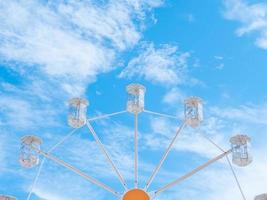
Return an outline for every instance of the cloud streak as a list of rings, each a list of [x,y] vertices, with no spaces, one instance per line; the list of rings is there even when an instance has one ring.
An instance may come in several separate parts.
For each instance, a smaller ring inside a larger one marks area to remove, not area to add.
[[[224,15],[227,19],[236,21],[241,22],[242,26],[236,30],[236,34],[240,37],[246,34],[255,33],[257,34],[257,38],[255,42],[255,45],[261,48],[266,49],[267,49],[267,4],[263,2],[262,3],[258,3],[250,4],[245,0],[224,0],[225,9],[224,14]]]
[[[0,58],[2,62],[6,60],[16,62],[28,66],[28,72],[34,69],[40,69],[45,75],[59,79],[62,83],[62,88],[69,93],[83,94],[86,84],[94,82],[98,74],[108,72],[114,69],[112,65],[117,56],[116,54],[134,46],[141,38],[141,29],[137,22],[143,23],[141,16],[145,16],[146,12],[153,8],[161,5],[161,1],[126,1],[122,0],[114,2],[109,2],[104,6],[88,1],[70,1],[68,2],[60,1],[45,3],[41,1],[29,1],[15,0],[11,1],[0,1]]]
[[[178,47],[170,45],[163,45],[159,48],[155,48],[155,47],[151,42],[150,44],[146,43],[147,44],[143,44],[142,50],[138,56],[130,60],[126,68],[120,73],[119,77],[124,78],[142,78],[146,80],[157,84],[166,85],[175,85],[180,84],[184,82],[184,76],[186,73],[187,61],[190,56],[190,52],[182,52],[182,53],[178,51]]]

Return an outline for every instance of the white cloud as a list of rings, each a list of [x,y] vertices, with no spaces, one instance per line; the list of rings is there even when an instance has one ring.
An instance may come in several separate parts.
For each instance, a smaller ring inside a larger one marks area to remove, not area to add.
[[[116,58],[116,53],[131,47],[135,45],[139,40],[141,36],[141,28],[138,22],[142,23],[142,16],[146,15],[146,11],[161,5],[162,1],[148,1],[136,0],[130,1],[122,0],[109,2],[105,5],[101,5],[88,1],[81,1],[75,0],[67,2],[59,1],[47,3],[40,1],[32,1],[15,0],[11,1],[0,1],[0,60],[15,61],[24,65],[32,66],[27,70],[28,74],[36,65],[47,75],[59,79],[62,83],[62,88],[69,92],[74,92],[76,87],[80,89],[75,92],[83,93],[87,83],[94,82],[98,74],[107,72],[113,69],[112,64]]]
[[[194,175],[189,179],[167,191],[158,197],[157,200],[165,199],[170,200],[175,199],[177,195],[182,194],[181,199],[196,199],[200,197],[206,200],[218,200],[218,197],[225,200],[242,199],[241,193],[239,191],[238,187],[235,182],[235,180],[225,159],[223,159],[221,163],[217,164],[213,164],[206,169]],[[247,199],[253,200],[255,196],[259,194],[266,193],[267,178],[266,167],[267,163],[266,160],[262,154],[267,149],[261,149],[262,152],[258,151],[257,154],[257,161],[249,166],[244,168],[238,168],[234,166],[236,172],[243,190]]]
[[[191,22],[195,22],[196,19],[194,15],[192,14],[188,14],[187,17],[188,22],[193,23]]]
[[[159,195],[156,199],[159,200],[164,199],[171,200],[176,198],[178,194],[183,194],[179,197],[182,199],[196,199],[200,197],[203,199],[212,200],[217,200],[219,196],[223,200],[243,199],[235,182],[234,176],[232,174],[226,160],[223,159],[218,162],[199,172],[182,183]],[[266,193],[267,177],[266,168],[267,164],[266,155],[266,146],[255,146],[252,152],[254,159],[253,163],[246,167],[242,168],[234,166],[236,172],[244,192],[247,199],[253,199],[257,194]],[[178,138],[174,149],[181,151],[191,151],[207,158],[211,158],[221,153],[217,148],[208,142],[200,135],[195,133],[191,134],[186,131]],[[201,132],[203,133],[225,149],[230,147],[225,142],[225,137],[228,137],[229,133],[222,134],[226,129],[229,124],[218,121],[213,118],[207,126],[204,123],[203,128],[195,132]],[[151,145],[158,145],[158,148],[162,148],[168,144],[164,142],[164,137],[162,137],[157,141],[161,141]],[[194,168],[193,166],[188,166],[187,172]],[[159,135],[155,136],[151,138],[153,139],[159,138]],[[166,128],[170,129],[169,123]],[[176,177],[179,177],[178,172]],[[231,155],[229,157],[231,160]]]
[[[247,198],[248,199],[253,199],[257,194],[266,193],[267,178],[267,174],[266,170],[267,162],[263,152],[267,152],[265,148],[256,150],[254,156],[254,163],[245,168],[239,168],[235,167],[235,171],[236,171],[240,181],[242,187]],[[207,171],[203,175],[203,181],[200,185],[204,184],[208,186],[211,190],[211,192],[208,196],[207,200],[217,200],[219,195],[223,199],[228,200],[237,199],[241,199],[241,195],[239,191],[237,186],[228,166],[226,166],[225,169],[215,169]],[[222,174],[218,180],[218,173]],[[208,184],[207,180],[208,180],[214,184]],[[226,176],[222,176],[223,173]]]
[[[52,165],[47,162],[40,176],[36,186],[33,191],[32,197],[36,196],[41,199],[50,200],[62,200],[83,199],[87,198],[92,199],[105,199],[102,197],[106,194],[105,191],[97,187],[70,171],[65,170],[64,168]],[[61,173],[57,173],[59,169]],[[63,183],[65,184],[58,184]]]
[[[221,70],[225,67],[224,63],[219,63],[221,64],[218,64],[215,68],[219,70]]]
[[[240,121],[245,123],[256,124],[260,124],[267,125],[267,105],[265,104],[261,105],[244,105],[237,107],[227,107],[223,108],[215,107],[211,108],[211,112],[215,115],[221,118],[224,118],[229,120],[233,120]]]
[[[172,88],[171,90],[167,92],[163,98],[163,102],[171,105],[175,105],[183,103],[183,102],[185,98],[185,96],[182,91],[177,88]]]
[[[213,57],[217,60],[223,60],[225,58],[222,56],[217,56],[217,55]]]
[[[238,176],[242,187],[248,200],[253,199],[256,194],[266,193],[267,177],[266,169],[267,161],[265,157],[266,151],[265,143],[259,140],[265,141],[266,135],[264,131],[266,127],[267,116],[265,115],[266,105],[263,105],[250,105],[240,106],[236,108],[214,108],[206,110],[206,115],[212,115],[212,117],[208,116],[200,127],[194,131],[191,129],[185,129],[179,137],[174,148],[174,152],[180,151],[197,154],[202,157],[209,159],[221,153],[216,147],[205,139],[203,135],[210,138],[217,144],[226,150],[230,148],[229,139],[233,134],[236,134],[236,126],[240,129],[249,131],[253,129],[257,133],[251,135],[254,141],[258,140],[253,147],[252,153],[254,160],[252,164],[245,168],[235,167]],[[200,172],[189,179],[156,198],[157,199],[175,199],[178,194],[182,193],[181,199],[195,199],[199,197],[209,200],[217,200],[219,197],[226,200],[238,199],[242,198],[226,160],[224,159]],[[152,133],[147,135],[144,139],[146,140],[146,144],[150,149],[157,150],[166,148],[175,133],[176,126],[168,120],[159,118],[151,120],[151,125]],[[256,131],[261,128],[261,132]],[[259,115],[262,119],[258,120]],[[179,172],[176,173],[178,178]],[[194,168],[192,165],[190,168]]]
[[[216,118],[210,117],[212,118],[205,119],[205,123],[202,124],[201,127],[196,130],[192,130],[192,129],[188,127],[182,130],[174,146],[174,150],[197,154],[203,157],[209,158],[217,154],[218,150],[204,137],[208,137],[223,147],[229,148],[229,144],[225,144],[225,139],[223,135],[221,135],[223,126],[224,126],[220,120]],[[145,135],[144,140],[145,138],[145,145],[149,148],[154,150],[163,149],[167,147],[172,139],[175,135],[179,125],[178,123],[174,123],[169,120],[160,118],[152,118],[150,125],[153,133]]]
[[[20,99],[5,95],[1,95],[1,93],[0,92],[1,97],[0,100],[0,104],[1,110],[0,108],[1,122],[0,127],[7,127],[9,126],[14,128],[15,129],[24,129],[37,127],[41,128],[43,120],[47,121],[45,125],[42,126],[57,126],[59,123],[55,120],[56,110],[52,109],[52,108],[40,106],[37,109],[36,105],[32,104],[25,100]]]
[[[0,153],[1,151],[0,158],[0,171],[4,171],[4,170],[6,167],[7,154],[5,150],[7,148],[6,145],[5,141],[6,141],[5,135],[1,134],[0,137]],[[1,126],[1,121],[0,123],[0,128]]]
[[[255,44],[259,47],[265,49],[267,49],[267,4],[265,3],[260,3],[250,4],[245,0],[224,0],[225,7],[225,11],[224,14],[227,19],[239,21],[242,25],[240,28],[238,28],[236,32],[238,36],[242,36],[245,34],[252,33],[254,32],[258,34]]]
[[[177,46],[166,45],[162,45],[160,48],[156,49],[153,44],[144,44],[140,55],[130,61],[125,69],[121,73],[118,77],[135,78],[143,78],[149,81],[160,84],[167,85],[174,85],[181,84],[184,80],[184,76],[186,71],[187,65],[187,60],[190,56],[190,53],[187,52],[183,53],[179,52]]]

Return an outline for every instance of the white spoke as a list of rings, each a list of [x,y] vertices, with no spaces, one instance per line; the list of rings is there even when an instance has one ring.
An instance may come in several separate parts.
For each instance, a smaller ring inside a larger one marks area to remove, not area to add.
[[[156,195],[157,195],[162,192],[165,191],[170,188],[187,179],[193,175],[207,167],[212,164],[226,156],[230,153],[231,153],[231,150],[227,150],[229,151],[225,152],[214,158],[202,165],[195,169],[183,176],[168,184],[159,189],[154,192],[155,194]]]
[[[27,200],[30,200],[31,196],[33,191],[36,186],[38,180],[44,164],[45,160],[45,157],[41,162],[36,175],[34,181],[32,185],[29,193],[27,197]],[[48,153],[51,153],[53,151],[59,146],[63,143],[77,131],[79,129],[74,129],[71,131],[61,140],[49,149]]]
[[[244,200],[246,200],[246,198],[243,191],[240,183],[236,174],[232,165],[228,156],[229,155],[226,155],[226,159],[229,165],[231,171],[234,177],[239,190],[243,199]],[[223,149],[212,140],[209,138],[203,135],[204,138],[206,139],[216,147],[223,152],[226,152]]]
[[[138,114],[135,114],[135,120],[134,131],[135,129],[134,133],[135,132],[134,136],[135,150],[135,188],[138,188]]]
[[[36,185],[42,169],[45,161],[45,158],[43,158],[37,171],[37,173],[35,177],[34,181],[32,185],[29,193],[27,197],[27,200],[30,200],[32,193]]]
[[[94,117],[87,119],[87,121],[93,121],[106,118],[113,116],[114,116],[125,113],[128,111],[124,110],[123,111],[111,113],[110,114],[106,114]]]
[[[97,180],[89,176],[80,170],[76,168],[62,160],[58,159],[57,157],[53,156],[50,154],[36,148],[32,147],[35,151],[41,155],[42,155],[48,159],[49,159],[66,168],[70,170],[84,178],[94,184],[106,190],[117,196],[121,197],[121,194],[118,192],[114,190],[108,186]]]
[[[170,115],[157,112],[149,111],[151,110],[144,110],[145,113],[152,114],[157,116],[169,118],[174,119],[180,119],[176,116]]]
[[[228,156],[226,156],[226,158],[232,173],[235,179],[237,185],[242,196],[243,200],[246,200],[246,198],[243,191],[240,183],[237,176],[231,163]]]
[[[48,152],[50,153],[56,149],[56,148],[62,144],[69,138],[73,135],[75,134],[78,129],[74,129],[69,133],[61,140],[53,146],[50,148]]]
[[[147,190],[152,182],[156,175],[159,171],[164,162],[169,154],[178,136],[185,126],[186,124],[185,120],[180,127],[178,129],[175,136],[174,137],[171,142],[163,156],[159,163],[148,180],[145,187],[145,190]]]
[[[115,165],[111,159],[109,154],[100,140],[93,128],[89,122],[88,120],[87,125],[87,126],[92,134],[95,140],[102,152],[105,156],[107,160],[110,164],[117,175],[119,179],[125,190],[128,190],[126,182]]]

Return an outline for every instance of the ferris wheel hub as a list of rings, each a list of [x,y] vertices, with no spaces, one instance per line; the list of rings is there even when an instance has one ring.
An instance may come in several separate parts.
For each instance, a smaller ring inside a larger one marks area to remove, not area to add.
[[[132,189],[125,193],[122,199],[123,200],[150,200],[150,198],[148,194],[144,191],[140,189]]]

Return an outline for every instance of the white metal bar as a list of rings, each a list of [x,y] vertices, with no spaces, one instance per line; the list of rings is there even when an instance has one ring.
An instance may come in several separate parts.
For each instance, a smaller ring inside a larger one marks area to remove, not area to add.
[[[238,178],[230,161],[228,155],[226,155],[226,159],[229,165],[231,171],[235,179],[235,180],[240,192],[243,199],[244,200],[246,200],[246,198],[240,183]],[[222,148],[212,140],[209,138],[203,135],[204,138],[206,139],[216,147],[223,152],[225,152],[223,148]]]
[[[174,186],[190,177],[200,171],[217,161],[228,155],[230,152],[231,154],[231,150],[229,150],[225,152],[214,158],[202,165],[198,167],[190,172],[170,183],[155,191],[155,195],[157,195],[162,192]]]
[[[32,193],[36,185],[38,180],[44,164],[45,160],[45,157],[41,162],[36,175],[34,181],[32,185],[29,194],[28,192],[27,200],[30,200]],[[51,153],[53,151],[59,146],[63,143],[77,131],[79,129],[74,129],[68,133],[64,138],[54,145],[49,149],[48,153]]]
[[[42,169],[45,161],[45,158],[43,158],[37,171],[37,173],[35,177],[34,181],[32,185],[29,194],[28,192],[27,200],[30,200],[32,193],[36,185]]]
[[[108,114],[106,114],[94,117],[87,119],[87,121],[93,121],[101,119],[106,118],[117,115],[122,114],[128,112],[125,110],[121,111]]]
[[[147,191],[147,190],[151,184],[156,175],[159,171],[164,162],[169,154],[178,136],[183,129],[186,125],[186,121],[184,121],[180,126],[177,131],[175,135],[167,149],[159,163],[148,180],[146,183],[144,190]]]
[[[226,151],[212,140],[204,135],[202,133],[202,136],[212,144],[221,151],[224,152]]]
[[[84,178],[90,182],[106,190],[119,197],[121,197],[121,194],[118,192],[114,190],[108,186],[97,180],[89,176],[80,170],[65,162],[66,161],[61,160],[54,156],[50,154],[36,148],[32,146],[32,147],[35,151],[41,155],[42,155],[48,159],[49,159],[66,168],[70,170]]]
[[[57,143],[50,148],[48,152],[49,153],[50,153],[56,149],[56,148],[62,144],[69,138],[73,135],[75,134],[75,132],[79,129],[75,128],[77,129],[74,129],[70,132],[63,138]]]
[[[100,140],[93,128],[89,121],[87,121],[87,126],[92,134],[95,140],[102,152],[105,156],[107,160],[110,164],[117,175],[119,179],[125,190],[128,190],[126,182],[115,165],[111,159],[109,154]]]
[[[180,119],[176,116],[170,115],[161,113],[148,110],[144,110],[145,113],[151,114],[162,117],[170,118],[175,119]]]
[[[246,199],[245,195],[243,191],[240,183],[237,176],[231,163],[228,156],[226,156],[226,158],[231,170],[234,177],[237,185],[242,196],[243,200],[247,200]]]
[[[135,154],[135,183],[134,181],[135,188],[138,188],[138,114],[135,114],[134,132],[134,138]]]

